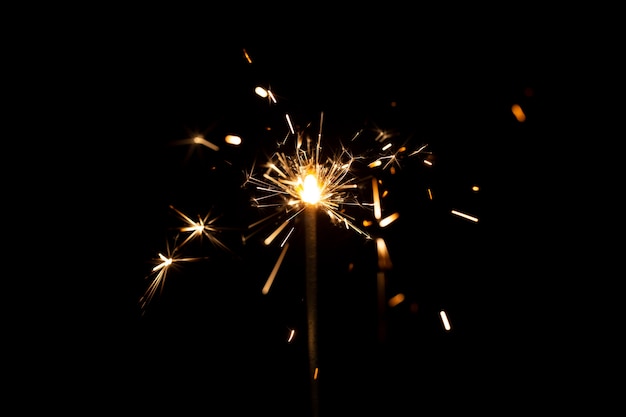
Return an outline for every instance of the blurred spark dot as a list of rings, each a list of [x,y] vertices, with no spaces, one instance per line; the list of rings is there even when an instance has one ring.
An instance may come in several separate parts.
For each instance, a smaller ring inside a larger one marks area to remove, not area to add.
[[[242,138],[236,135],[227,135],[225,138],[225,142],[232,145],[240,145],[242,142]]]
[[[392,308],[398,305],[403,302],[405,298],[404,294],[400,293],[396,294],[396,295],[389,299],[388,304]]]
[[[257,86],[254,91],[259,96],[263,98],[267,98],[268,97],[268,93],[267,90],[262,87],[258,86]]]
[[[516,118],[518,122],[523,122],[526,120],[526,116],[524,112],[519,104],[513,104],[511,108],[511,110],[513,114]]]

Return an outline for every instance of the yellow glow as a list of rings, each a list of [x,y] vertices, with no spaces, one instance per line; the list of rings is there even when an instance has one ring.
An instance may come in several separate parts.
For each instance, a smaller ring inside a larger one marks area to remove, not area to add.
[[[234,135],[227,135],[225,138],[225,142],[232,145],[240,145],[242,141],[241,138],[241,137]]]
[[[313,174],[307,174],[304,179],[300,193],[301,198],[303,202],[310,204],[315,204],[320,201],[321,195],[321,190],[318,184],[316,176]]]
[[[254,91],[259,96],[263,98],[267,98],[268,96],[268,91],[262,87],[258,86],[257,86]]]
[[[516,118],[518,122],[523,122],[526,120],[526,116],[520,105],[516,104],[512,105],[511,110],[513,114]]]
[[[473,187],[472,185],[472,190],[476,192],[479,191],[479,187],[478,185],[474,185]]]

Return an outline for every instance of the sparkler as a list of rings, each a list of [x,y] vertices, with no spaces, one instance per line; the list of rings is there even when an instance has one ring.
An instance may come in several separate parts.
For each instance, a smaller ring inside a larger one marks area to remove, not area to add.
[[[268,294],[275,280],[288,251],[290,239],[300,219],[304,222],[306,285],[306,303],[310,383],[313,417],[319,416],[319,378],[317,300],[317,231],[318,213],[326,214],[331,224],[356,232],[366,240],[375,242],[378,261],[377,286],[379,320],[378,327],[380,340],[385,338],[383,314],[386,307],[386,272],[393,268],[384,238],[365,229],[375,224],[382,230],[400,218],[399,212],[385,213],[382,202],[387,193],[381,180],[373,174],[374,170],[395,174],[407,158],[419,158],[427,168],[434,164],[427,144],[421,144],[413,150],[409,149],[408,140],[399,146],[395,145],[396,134],[376,128],[372,131],[374,146],[358,154],[340,143],[339,150],[328,152],[322,145],[324,113],[320,112],[319,131],[311,133],[311,123],[303,129],[296,129],[289,114],[284,114],[287,131],[283,139],[276,142],[277,148],[258,168],[254,163],[250,172],[246,172],[243,187],[254,189],[252,205],[268,215],[249,225],[242,239],[244,243],[271,224],[275,226],[263,237],[263,244],[268,246],[278,241],[282,250],[262,289],[262,294]],[[151,281],[140,301],[143,310],[155,295],[162,291],[169,271],[181,263],[201,260],[209,257],[182,257],[179,252],[194,240],[208,239],[214,247],[226,251],[231,251],[217,236],[226,228],[216,226],[217,217],[212,217],[211,213],[194,219],[177,208],[170,206],[184,225],[178,228],[173,247],[168,246],[165,254],[160,253],[149,277]],[[201,135],[196,135],[175,144],[205,147],[213,151],[219,151],[220,146]],[[356,216],[348,213],[351,207],[362,209],[373,216],[374,221],[364,220],[359,224]],[[273,105],[277,103],[276,95],[268,89],[257,87],[255,93]],[[452,214],[477,223],[478,217],[456,210],[451,210]],[[364,201],[358,197],[365,187],[371,187],[371,201]],[[366,132],[360,129],[350,140],[350,145],[356,145]],[[241,137],[227,135],[225,143],[237,145],[241,144]],[[440,316],[448,331],[451,326],[442,310]],[[358,167],[367,167],[367,175],[359,175]],[[401,294],[392,299],[396,304],[405,300]],[[245,59],[251,64],[251,57],[244,51]],[[428,188],[428,196],[432,201],[432,193]]]
[[[296,217],[304,212],[306,265],[306,303],[308,334],[309,365],[313,415],[318,416],[319,399],[318,376],[319,369],[317,335],[317,212],[322,209],[334,223],[353,230],[367,238],[372,237],[354,223],[354,218],[347,215],[343,209],[345,205],[361,206],[354,193],[357,188],[356,177],[351,174],[350,168],[355,159],[344,147],[339,155],[322,159],[321,149],[323,113],[321,113],[317,139],[312,138],[307,132],[295,132],[290,117],[286,116],[289,127],[289,133],[281,145],[285,145],[290,138],[295,137],[294,147],[291,154],[281,150],[276,152],[264,166],[265,170],[260,177],[250,174],[244,185],[250,185],[265,195],[253,199],[253,203],[258,207],[273,207],[278,210],[269,217],[278,216],[284,217],[280,224],[263,241],[268,246],[278,237],[284,235],[281,245],[283,250],[262,291],[267,295],[288,247],[288,240],[292,233]],[[261,223],[250,224],[251,229]]]
[[[352,230],[361,235],[367,240],[375,240],[378,257],[379,271],[377,275],[379,306],[379,328],[380,340],[384,339],[384,324],[382,319],[385,303],[385,272],[392,268],[392,263],[383,237],[374,237],[363,228],[373,225],[372,221],[363,221],[364,227],[357,225],[356,218],[348,214],[346,208],[350,206],[363,208],[371,213],[380,228],[385,228],[400,217],[397,212],[383,216],[382,199],[387,193],[380,190],[382,182],[371,174],[374,169],[395,173],[405,158],[424,156],[426,165],[432,165],[424,144],[411,152],[405,144],[396,148],[393,143],[394,134],[378,129],[374,130],[374,148],[356,156],[341,144],[341,151],[330,156],[323,154],[322,139],[324,116],[322,111],[316,138],[308,131],[309,125],[302,131],[296,131],[289,114],[284,115],[288,130],[284,139],[278,143],[278,149],[255,173],[255,166],[246,177],[244,186],[253,187],[258,195],[252,199],[253,205],[263,210],[274,209],[268,216],[250,225],[251,233],[243,238],[244,242],[260,231],[258,226],[273,223],[278,225],[265,236],[263,243],[268,246],[280,238],[281,253],[262,290],[263,295],[268,293],[284,260],[298,217],[304,215],[306,263],[306,303],[308,335],[309,367],[313,413],[317,417],[319,410],[319,398],[318,377],[319,369],[317,335],[317,211],[325,212],[332,223]],[[365,187],[368,182],[372,185],[371,202],[361,202],[358,197],[359,188]],[[354,166],[360,163],[369,169],[368,175],[359,177]],[[363,137],[364,130],[360,130],[350,139],[351,144]],[[258,95],[264,98],[274,96],[268,93]]]

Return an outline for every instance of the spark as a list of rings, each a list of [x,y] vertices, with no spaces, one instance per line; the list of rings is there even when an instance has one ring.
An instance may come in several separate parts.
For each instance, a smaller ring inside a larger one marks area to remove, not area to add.
[[[230,135],[226,135],[225,140],[226,143],[232,145],[237,146],[241,144],[242,142],[242,140],[240,136],[234,135],[228,134]]]
[[[295,329],[290,329],[289,334],[287,341],[287,343],[291,343],[294,339],[295,335]]]
[[[267,295],[271,287],[281,265],[287,251],[289,244],[284,245],[280,255],[275,265],[262,290],[262,294]]]
[[[416,149],[409,152],[407,147],[408,139],[399,146],[394,146],[394,143],[390,141],[397,136],[395,133],[390,133],[378,128],[375,130],[376,134],[374,141],[383,143],[379,150],[380,154],[377,159],[369,163],[370,168],[382,167],[382,170],[392,170],[396,167],[401,168],[400,162],[406,158],[411,158],[419,155],[426,154],[425,163],[432,165],[428,159],[430,152],[425,149],[429,146],[426,144],[422,144]]]
[[[523,110],[519,104],[513,104],[511,108],[511,110],[518,122],[522,123],[526,120],[526,116]]]
[[[219,151],[219,146],[207,140],[203,135],[198,134],[189,138],[183,139],[173,142],[173,145],[200,145],[208,148],[214,151]]]
[[[185,233],[189,233],[185,239],[179,244],[178,248],[182,247],[192,240],[206,238],[215,246],[226,251],[230,250],[217,236],[223,229],[213,224],[219,219],[219,216],[211,217],[211,212],[207,213],[205,217],[198,217],[198,221],[195,221],[184,213],[176,208],[172,205],[168,206],[178,214],[179,218],[183,220],[186,225],[178,228],[179,232]]]
[[[243,52],[244,57],[249,64],[253,64],[251,63],[253,62],[251,57],[248,53],[246,49],[244,47]]]
[[[254,90],[257,95],[262,98],[268,98],[268,100],[272,103],[276,104],[277,103],[277,99],[269,88],[267,89],[263,87],[259,86],[256,86]]]
[[[452,209],[451,212],[453,214],[466,219],[470,220],[474,222],[478,222],[478,218],[474,216],[461,212],[457,210]]]
[[[145,309],[155,296],[162,293],[170,269],[176,268],[177,264],[183,262],[190,262],[205,259],[201,257],[181,257],[177,254],[179,246],[174,245],[172,249],[170,248],[169,240],[166,244],[166,249],[165,254],[161,253],[158,253],[158,257],[152,260],[157,263],[152,269],[150,274],[145,278],[151,280],[143,295],[141,296],[139,301],[141,309],[145,314]]]
[[[399,218],[399,213],[397,212],[394,213],[384,218],[379,221],[379,226],[382,228],[386,227],[393,222]]]
[[[378,266],[380,271],[392,269],[392,264],[390,256],[387,248],[386,243],[383,238],[376,238],[376,244],[378,256]]]
[[[345,206],[366,207],[358,201],[354,191],[358,189],[357,178],[351,171],[355,158],[345,147],[341,146],[341,151],[331,156],[323,157],[321,143],[323,119],[321,112],[319,133],[315,139],[306,131],[296,131],[289,115],[285,116],[289,133],[278,149],[263,166],[264,170],[257,174],[253,171],[248,174],[244,185],[252,186],[260,194],[252,199],[253,205],[263,209],[274,208],[276,211],[265,218],[250,225],[247,229],[253,229],[268,222],[269,219],[279,217],[282,221],[264,238],[264,244],[269,245],[287,230],[294,231],[288,228],[308,205],[313,205],[328,215],[332,223],[355,231],[370,240],[370,235],[355,224],[355,218],[348,215],[344,210]],[[268,291],[287,249],[285,244],[278,262],[264,288],[263,293]],[[293,139],[294,148],[289,152],[279,148],[287,145],[289,139]],[[246,241],[250,236],[242,238]],[[288,238],[283,239],[283,245]]]
[[[445,330],[448,331],[452,330],[451,329],[451,326],[449,320],[445,311],[443,310],[441,310],[439,314],[443,325]]]
[[[389,299],[388,302],[389,307],[395,307],[401,303],[405,300],[405,296],[403,293],[399,293]]]

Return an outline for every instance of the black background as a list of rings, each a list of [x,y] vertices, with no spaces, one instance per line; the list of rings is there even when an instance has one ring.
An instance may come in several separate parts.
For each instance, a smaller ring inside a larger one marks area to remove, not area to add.
[[[436,163],[429,169],[407,158],[395,174],[379,173],[390,193],[384,209],[401,215],[387,230],[373,230],[386,240],[394,267],[386,273],[386,298],[403,292],[406,301],[381,313],[377,307],[376,254],[373,242],[330,224],[325,216],[318,217],[320,393],[321,415],[355,415],[366,411],[388,415],[413,415],[435,408],[498,413],[533,409],[552,394],[553,381],[562,377],[561,361],[552,361],[554,330],[539,319],[559,312],[548,304],[557,286],[545,284],[536,267],[551,251],[549,239],[527,244],[532,224],[524,215],[539,204],[544,189],[527,189],[544,163],[530,144],[550,136],[553,126],[553,56],[541,45],[544,21],[541,15],[517,12],[472,20],[458,10],[452,14],[418,14],[389,7],[380,15],[376,10],[344,15],[321,10],[321,15],[279,17],[260,10],[254,23],[237,14],[129,10],[124,13],[91,14],[39,36],[29,59],[48,70],[27,73],[36,93],[26,112],[43,141],[37,179],[52,207],[45,215],[60,220],[47,229],[41,250],[58,255],[45,264],[61,275],[21,292],[19,316],[30,323],[18,331],[30,352],[15,380],[19,391],[47,401],[50,408],[90,415],[101,410],[232,415],[309,415],[309,401],[304,294],[304,244],[298,232],[269,295],[261,295],[262,287],[280,252],[276,246],[265,247],[254,239],[243,245],[239,233],[260,216],[250,204],[250,190],[241,187],[246,171],[269,154],[286,132],[285,112],[300,125],[317,124],[324,113],[323,142],[330,151],[361,129],[383,128],[413,148],[427,143]],[[213,211],[229,229],[222,234],[232,253],[224,253],[204,244],[208,260],[186,264],[169,275],[163,291],[144,312],[138,306],[155,258],[180,224],[168,206],[173,205],[193,217]],[[204,148],[194,153],[172,144],[196,132],[220,146],[219,152]],[[279,102],[260,99],[252,90],[257,85],[270,87]],[[454,328],[444,332],[437,315],[442,308],[448,312]],[[480,218],[477,224],[451,215],[450,209],[464,210]],[[234,132],[244,139],[240,148],[224,144],[223,136]],[[513,104],[522,105],[528,119],[520,124],[510,111]],[[285,341],[291,328],[300,332],[293,343]],[[38,204],[32,204],[33,217],[41,215]],[[381,322],[386,330],[384,338],[377,333]]]

